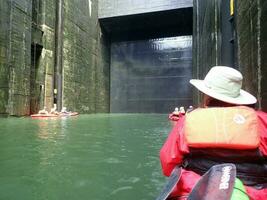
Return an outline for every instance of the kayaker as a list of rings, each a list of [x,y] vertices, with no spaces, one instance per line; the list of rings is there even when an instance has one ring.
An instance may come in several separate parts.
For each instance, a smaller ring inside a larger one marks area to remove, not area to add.
[[[168,137],[160,151],[160,158],[163,174],[169,176],[175,166],[179,165],[183,168],[181,178],[171,194],[172,197],[187,196],[201,175],[198,171],[193,169],[194,168],[189,165],[201,168],[201,164],[207,164],[219,162],[229,162],[230,159],[232,162],[239,161],[236,159],[245,159],[241,162],[240,166],[247,170],[248,166],[252,166],[252,161],[250,164],[250,159],[253,159],[253,166],[258,169],[250,169],[260,176],[261,181],[259,184],[256,176],[250,185],[256,185],[259,187],[246,186],[247,193],[251,199],[258,199],[260,200],[267,199],[267,191],[266,187],[267,183],[266,170],[265,163],[258,164],[257,159],[261,160],[267,157],[267,113],[260,111],[255,111],[248,107],[254,107],[257,100],[253,95],[241,89],[243,76],[240,72],[232,68],[224,66],[215,66],[210,69],[204,80],[199,80],[193,79],[189,82],[198,89],[203,95],[203,102],[202,107],[208,109],[212,107],[239,108],[241,106],[245,109],[256,113],[258,131],[260,143],[258,149],[251,149],[247,150],[242,154],[243,150],[219,149],[209,149],[206,147],[200,150],[198,155],[201,155],[202,150],[203,157],[198,156],[194,157],[201,163],[191,163],[185,158],[192,156],[192,149],[197,150],[197,148],[189,148],[184,129],[186,123],[185,119],[187,115],[181,117],[170,133]],[[234,120],[242,126],[245,119],[238,115]],[[211,122],[206,124],[202,124],[202,126],[208,127]],[[190,114],[198,111],[195,109]],[[232,161],[230,155],[234,155]],[[205,119],[205,116],[200,116],[201,118]],[[202,167],[199,171],[204,171]],[[197,119],[194,123],[198,123]],[[213,156],[212,152],[215,152]]]
[[[179,111],[180,109],[180,114],[183,115],[185,114],[185,108],[184,107],[180,107]]]
[[[61,112],[59,113],[64,114],[69,114],[69,112],[68,112],[66,107],[62,107]]]
[[[174,111],[171,113],[170,113],[168,117],[169,119],[170,120],[175,122],[179,120],[181,113],[182,112],[180,112],[178,107],[175,107]]]
[[[58,115],[60,113],[57,111],[57,107],[55,103],[54,105],[55,106],[51,109],[50,114]]]
[[[175,107],[174,112],[173,110],[172,115],[179,116],[180,112],[179,113],[179,108],[177,107]]]
[[[47,107],[45,105],[43,109],[38,111],[38,114],[43,114],[48,115],[50,113],[47,111]]]

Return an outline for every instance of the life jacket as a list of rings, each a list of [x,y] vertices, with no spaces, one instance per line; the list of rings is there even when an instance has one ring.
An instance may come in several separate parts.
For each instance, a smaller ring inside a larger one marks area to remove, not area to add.
[[[241,150],[246,149],[255,149],[259,147],[260,141],[260,137],[258,125],[258,120],[256,112],[251,108],[244,106],[237,106],[233,107],[225,107],[203,108],[197,109],[187,114],[185,120],[185,125],[184,130],[186,142],[189,147],[200,148],[216,148],[239,149]]]

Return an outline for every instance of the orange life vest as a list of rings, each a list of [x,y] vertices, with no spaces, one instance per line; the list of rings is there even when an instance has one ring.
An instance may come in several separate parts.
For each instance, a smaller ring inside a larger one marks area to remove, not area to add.
[[[204,108],[197,109],[187,114],[186,116],[184,129],[186,141],[189,147],[201,148],[205,148],[209,147],[214,148],[242,149],[253,149],[259,147],[260,139],[258,128],[258,120],[256,112],[251,108],[244,106],[238,106],[234,107],[226,107]]]

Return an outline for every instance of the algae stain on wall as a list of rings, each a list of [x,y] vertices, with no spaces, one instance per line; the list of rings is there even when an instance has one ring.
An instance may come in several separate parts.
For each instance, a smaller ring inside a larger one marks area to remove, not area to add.
[[[0,3],[0,29],[1,27],[0,37],[0,114],[21,116],[36,112],[44,106],[51,108],[54,102],[55,72],[55,60],[56,38],[55,32],[56,24],[56,1],[52,0],[2,0]],[[100,33],[101,29],[98,23],[98,1],[86,0],[78,1],[64,0],[64,10],[65,16],[63,32],[63,103],[67,108],[84,113],[105,112],[109,112],[109,55],[108,51],[109,47],[107,40],[103,40]]]
[[[31,27],[32,9],[30,0],[23,0],[19,1],[17,0],[9,1],[3,0],[7,3],[9,11],[7,17],[9,17],[8,26],[4,27],[3,31],[7,33],[8,37],[6,41],[4,41],[8,47],[8,56],[6,59],[6,63],[8,70],[8,98],[6,108],[6,113],[13,115],[25,115],[29,114],[30,94],[30,80],[31,56],[29,50],[31,46]],[[2,6],[1,9],[2,12]]]
[[[108,51],[108,44],[103,39],[100,34],[101,30],[98,21],[98,2],[85,0],[74,2],[70,0],[64,0],[64,6],[63,57],[63,105],[72,110],[78,111],[82,113],[109,112],[109,59],[105,51]]]
[[[36,113],[40,109],[41,109],[45,106],[47,106],[49,110],[53,105],[53,87],[54,71],[55,49],[55,37],[56,9],[56,5],[55,1],[51,0],[33,0],[34,2],[36,17],[35,15],[36,21],[36,25],[40,30],[42,32],[40,40],[35,41],[31,42],[35,45],[40,45],[41,50],[41,54],[35,66],[32,66],[32,70],[35,71],[36,75],[32,81],[33,83],[31,87],[32,93],[31,98],[33,103],[31,105],[31,113]]]
[[[1,28],[0,35],[0,114],[4,115],[8,114],[8,108],[7,110],[9,91],[9,65],[10,45],[10,36],[9,32],[10,22],[10,11],[11,11],[9,2],[6,0],[2,1],[0,1],[0,30]]]
[[[265,111],[267,111],[267,62],[266,63],[267,58],[266,54],[267,50],[267,42],[266,38],[267,20],[267,1],[240,0],[236,0],[234,8],[235,8],[233,18],[235,33],[233,36],[233,41],[235,46],[236,68],[242,72],[243,76],[243,88],[256,96],[259,100],[257,106]],[[222,5],[220,0],[210,1],[194,0],[194,14],[193,55],[194,53],[193,60],[194,78],[203,78],[207,71],[214,65],[221,65],[222,50],[222,28],[223,24],[221,20],[222,13],[227,11],[218,8]],[[215,33],[219,37],[211,37]]]

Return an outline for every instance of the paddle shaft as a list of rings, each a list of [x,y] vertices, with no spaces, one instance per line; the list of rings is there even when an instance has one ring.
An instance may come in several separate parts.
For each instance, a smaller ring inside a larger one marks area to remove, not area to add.
[[[180,179],[181,175],[181,167],[177,166],[173,169],[173,170],[168,180],[164,186],[164,187],[160,194],[156,199],[157,200],[166,200],[176,185]]]

